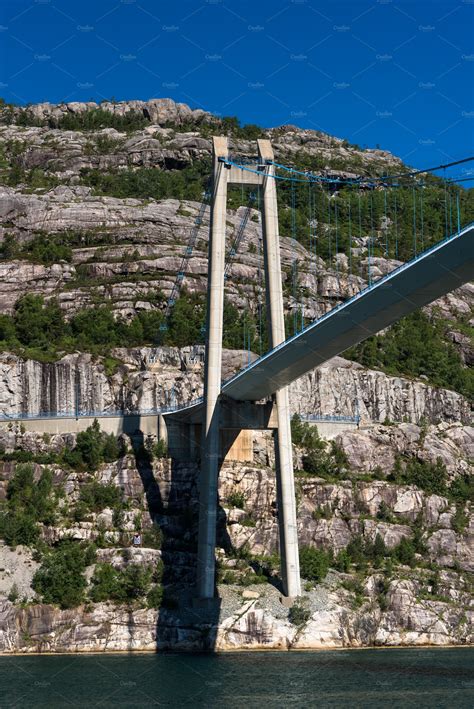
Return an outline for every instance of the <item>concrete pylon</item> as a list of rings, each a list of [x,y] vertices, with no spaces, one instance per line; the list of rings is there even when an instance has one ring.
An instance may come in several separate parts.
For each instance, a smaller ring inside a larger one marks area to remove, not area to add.
[[[274,434],[275,440],[278,515],[281,562],[281,572],[284,595],[294,597],[301,595],[296,512],[289,401],[288,390],[285,386],[274,395],[277,408],[277,430]],[[266,286],[266,298],[269,344],[272,349],[285,340],[285,332],[279,239],[277,199],[273,160],[274,156],[270,141],[266,140],[258,140],[258,148],[260,161],[265,167],[263,174],[262,192],[263,196],[262,223]]]
[[[227,137],[213,137],[213,177],[209,247],[206,342],[204,397],[205,408],[202,437],[202,455],[199,500],[199,521],[197,575],[197,591],[200,599],[210,599],[214,598],[215,580],[215,555],[218,477],[219,467],[219,400],[221,385],[222,342],[223,322],[226,214],[228,171],[220,158],[227,158]]]

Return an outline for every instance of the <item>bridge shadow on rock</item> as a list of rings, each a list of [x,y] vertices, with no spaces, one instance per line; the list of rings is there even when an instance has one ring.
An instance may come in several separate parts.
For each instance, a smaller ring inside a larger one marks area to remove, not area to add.
[[[169,458],[154,459],[150,451],[153,441],[147,440],[141,432],[135,432],[132,439],[137,469],[141,479],[152,524],[161,531],[162,541],[161,545],[163,597],[158,612],[156,627],[156,651],[165,650],[212,652],[215,647],[221,605],[219,597],[209,604],[196,604],[196,574],[199,501],[198,497],[199,471],[199,461],[180,461]],[[228,549],[230,544],[226,529],[226,516],[224,510],[218,507],[218,544]],[[146,531],[143,540],[146,547]]]

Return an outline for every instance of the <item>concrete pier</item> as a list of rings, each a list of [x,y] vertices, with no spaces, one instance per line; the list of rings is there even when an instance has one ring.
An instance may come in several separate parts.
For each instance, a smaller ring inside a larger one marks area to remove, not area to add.
[[[282,582],[285,595],[295,597],[301,594],[294,480],[288,387],[283,387],[274,394],[277,411],[277,429],[274,434],[276,459],[277,497]],[[269,344],[272,349],[285,340],[285,334],[279,235],[277,200],[273,161],[275,157],[269,140],[258,140],[259,159],[265,166],[262,188],[263,198],[262,223],[266,286],[266,297]]]
[[[206,344],[204,395],[204,410],[201,469],[197,573],[197,592],[200,599],[210,599],[214,598],[215,578],[215,551],[217,508],[217,490],[219,466],[219,401],[221,386],[222,342],[223,319],[226,216],[228,170],[223,162],[218,159],[228,157],[227,139],[222,137],[213,137],[213,178],[209,251]]]

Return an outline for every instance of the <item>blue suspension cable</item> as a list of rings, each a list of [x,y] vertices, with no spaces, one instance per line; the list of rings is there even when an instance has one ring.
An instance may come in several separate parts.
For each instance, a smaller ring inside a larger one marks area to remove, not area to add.
[[[416,218],[416,195],[415,188],[413,185],[412,191],[413,213],[413,238],[414,256],[418,255],[417,254],[417,241]]]
[[[447,239],[448,233],[448,214],[447,193],[447,188],[446,173],[446,169],[444,169],[444,176],[445,198],[445,236]]]
[[[332,241],[331,218],[331,198],[329,193],[327,198],[328,202],[328,264],[331,265],[332,251]]]
[[[383,175],[379,177],[362,177],[355,180],[344,180],[332,178],[326,178],[319,175],[315,175],[309,171],[302,171],[288,166],[273,162],[274,166],[296,174],[302,175],[309,179],[337,183],[346,183],[351,184],[365,182],[386,182],[397,178],[410,177],[429,172],[433,172],[450,167],[472,161],[474,160],[474,156],[472,156],[445,164],[441,164],[436,166],[393,175]]]
[[[421,235],[422,251],[424,251],[424,225],[423,192],[424,186],[422,183],[420,191],[420,207],[421,231]]]
[[[448,189],[449,197],[449,233],[452,234],[453,232],[453,224],[452,203],[452,191]]]
[[[398,217],[397,198],[397,194],[395,190],[394,193],[394,211],[395,233],[395,257],[398,261]]]
[[[297,277],[296,273],[297,263],[294,245],[296,240],[296,200],[295,185],[291,184],[291,226],[293,245],[292,275],[292,285],[294,306],[293,313],[293,325],[294,333],[295,335],[298,329],[297,316]]]
[[[368,282],[369,286],[372,285],[371,268],[371,248],[373,248],[374,230],[373,205],[373,194],[371,190],[370,195],[370,209],[371,225],[371,229],[368,242]]]
[[[339,197],[335,196],[335,251],[335,255],[336,275],[338,286],[338,290],[340,290],[339,271],[338,248],[338,198]]]
[[[351,209],[351,203],[352,191],[349,191],[348,208],[349,230],[349,251],[348,255],[349,267],[349,273],[352,277],[352,232]]]
[[[362,243],[362,227],[361,206],[361,193],[360,188],[359,186],[358,193],[358,209],[359,215],[358,213],[359,221],[359,235],[360,243]],[[362,263],[360,260],[360,275],[362,278]]]

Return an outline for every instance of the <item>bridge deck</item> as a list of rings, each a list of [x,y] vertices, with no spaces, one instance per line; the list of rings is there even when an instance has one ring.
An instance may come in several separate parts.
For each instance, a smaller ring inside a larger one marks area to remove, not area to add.
[[[379,332],[416,309],[426,305],[474,278],[474,224],[470,224],[458,234],[449,237],[411,261],[400,267],[314,322],[301,332],[264,355],[224,384],[221,392],[232,399],[243,401],[257,401],[269,396],[309,371],[370,336]]]

